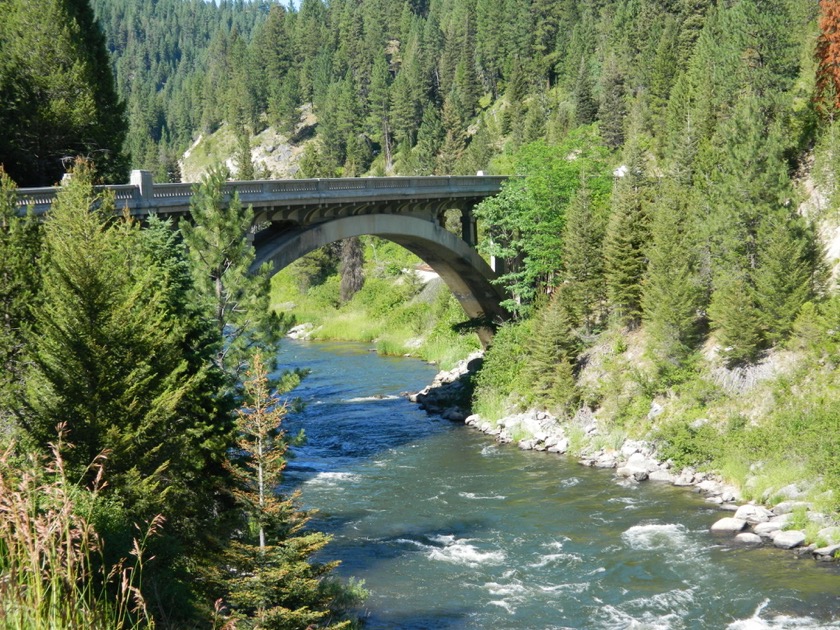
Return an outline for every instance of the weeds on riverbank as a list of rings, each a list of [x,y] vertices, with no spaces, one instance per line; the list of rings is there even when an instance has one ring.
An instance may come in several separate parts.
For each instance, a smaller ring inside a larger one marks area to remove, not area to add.
[[[58,442],[51,445],[52,452],[49,458],[17,453],[13,443],[0,457],[0,617],[3,627],[12,630],[68,629],[123,630],[154,627],[140,589],[145,541],[161,527],[162,519],[156,518],[141,539],[134,541],[131,559],[124,559],[110,567],[104,562],[103,542],[91,524],[90,512],[103,485],[103,458],[97,458],[88,469],[92,481],[86,489],[68,479],[61,453],[63,432],[60,427]]]

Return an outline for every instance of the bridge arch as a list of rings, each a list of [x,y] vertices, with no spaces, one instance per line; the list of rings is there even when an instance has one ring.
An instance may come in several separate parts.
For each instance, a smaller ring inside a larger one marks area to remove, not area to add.
[[[257,253],[252,268],[256,269],[268,261],[272,266],[272,273],[276,273],[304,255],[337,240],[364,235],[375,235],[399,244],[416,255],[438,273],[470,318],[504,319],[506,315],[500,304],[503,298],[501,290],[491,282],[497,276],[473,248],[458,237],[437,224],[421,218],[394,214],[368,214],[347,216],[309,225],[275,224],[263,233],[255,234],[254,245]],[[483,344],[487,345],[493,336],[489,329],[483,328],[477,332]]]

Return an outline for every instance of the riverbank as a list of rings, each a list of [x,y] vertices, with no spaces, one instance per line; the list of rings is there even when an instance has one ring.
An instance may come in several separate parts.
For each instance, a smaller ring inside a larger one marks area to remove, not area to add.
[[[469,396],[473,377],[483,363],[482,353],[478,352],[457,363],[453,369],[439,372],[431,384],[419,392],[407,397],[428,412],[449,420],[461,422],[495,438],[498,443],[515,445],[522,450],[531,450],[575,457],[584,466],[614,470],[616,478],[628,483],[653,482],[687,488],[704,496],[706,500],[720,509],[719,519],[710,524],[710,530],[717,535],[731,537],[735,543],[746,545],[768,545],[827,562],[836,561],[840,555],[840,517],[819,511],[813,502],[806,500],[808,484],[802,481],[777,489],[772,496],[782,499],[763,505],[754,501],[745,502],[741,489],[725,480],[718,471],[675,466],[673,461],[661,458],[654,442],[646,440],[616,439],[615,434],[602,432],[597,419],[589,408],[583,407],[570,419],[564,422],[546,411],[532,410],[505,416],[494,422],[469,412]],[[657,415],[655,406],[650,413]]]

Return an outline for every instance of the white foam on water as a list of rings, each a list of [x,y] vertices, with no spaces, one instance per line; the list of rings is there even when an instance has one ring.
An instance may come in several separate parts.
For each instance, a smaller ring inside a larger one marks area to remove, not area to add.
[[[490,456],[497,455],[499,451],[497,446],[493,445],[485,445],[480,452],[482,456]]]
[[[810,617],[792,617],[785,615],[777,615],[770,619],[762,619],[761,614],[769,604],[769,600],[765,599],[762,603],[758,605],[752,617],[748,619],[737,620],[727,625],[727,630],[820,630],[830,628],[840,628],[840,622],[822,623]]]
[[[556,540],[548,543],[543,544],[543,546],[549,549],[562,550],[564,546],[565,542],[569,541],[571,539],[565,538],[561,541]]]
[[[570,593],[579,594],[588,590],[590,586],[590,582],[581,582],[579,583],[570,583],[548,586],[540,586],[539,589],[545,593],[555,594],[560,593]]]
[[[679,524],[646,524],[633,526],[621,534],[622,540],[633,549],[645,551],[685,546],[688,542],[685,527]]]
[[[575,477],[571,477],[560,481],[558,485],[562,488],[567,488],[575,486],[580,483],[580,479]]]
[[[342,402],[349,403],[370,402],[374,402],[394,400],[398,399],[399,397],[395,395],[372,395],[374,396],[357,397],[348,399]]]
[[[361,480],[361,476],[355,473],[343,472],[319,472],[312,478],[304,482],[305,484],[312,485],[336,486],[343,482],[352,483],[358,482]]]
[[[516,610],[510,603],[504,600],[494,600],[489,602],[491,604],[502,608],[506,610],[510,614],[514,614]]]
[[[484,584],[484,586],[491,595],[498,596],[522,595],[527,593],[528,589],[520,583],[502,584],[495,582],[489,582]]]
[[[463,498],[474,500],[503,500],[507,498],[503,495],[492,495],[484,496],[469,492],[460,492],[459,495]]]
[[[406,544],[415,546],[421,549],[428,550],[436,549],[429,545],[427,545],[415,540],[403,538],[399,538],[394,540],[395,543]]]
[[[553,554],[548,554],[541,556],[537,562],[527,565],[532,568],[540,568],[550,564],[561,564],[578,563],[582,561],[583,559],[580,555],[572,553],[557,553]]]
[[[434,547],[429,554],[429,559],[468,566],[474,568],[483,565],[501,564],[506,559],[503,551],[482,551],[470,543],[470,539],[456,539],[453,535],[433,536],[432,541],[443,544],[443,547]]]
[[[624,609],[638,610],[652,612],[650,611],[664,612],[684,610],[695,600],[694,589],[676,589],[657,594],[647,597],[639,598],[627,601],[623,606]]]
[[[648,611],[643,612],[639,616],[635,616],[612,605],[606,605],[599,609],[599,617],[604,621],[597,627],[613,630],[673,630],[684,627],[680,622],[680,615],[676,613],[670,613],[663,615],[657,615]]]

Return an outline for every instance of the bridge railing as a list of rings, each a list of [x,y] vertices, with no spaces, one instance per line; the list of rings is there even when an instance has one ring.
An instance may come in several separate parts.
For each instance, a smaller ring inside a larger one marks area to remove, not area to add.
[[[224,184],[223,193],[228,199],[237,192],[245,204],[253,200],[282,203],[284,199],[303,201],[325,201],[343,199],[343,194],[366,196],[365,192],[370,191],[372,197],[380,196],[387,197],[389,191],[397,197],[411,196],[412,191],[419,196],[440,191],[441,195],[475,192],[478,197],[497,193],[506,177],[484,176],[451,177],[445,176],[428,177],[399,177],[232,181]],[[143,171],[134,171],[131,178],[134,183],[122,185],[96,186],[95,191],[113,191],[118,207],[145,212],[157,208],[188,208],[195,184],[184,183],[168,184],[154,184],[150,173]],[[22,188],[17,191],[17,205],[22,213],[27,206],[32,205],[36,214],[44,214],[56,199],[61,187],[43,187],[39,188]]]

